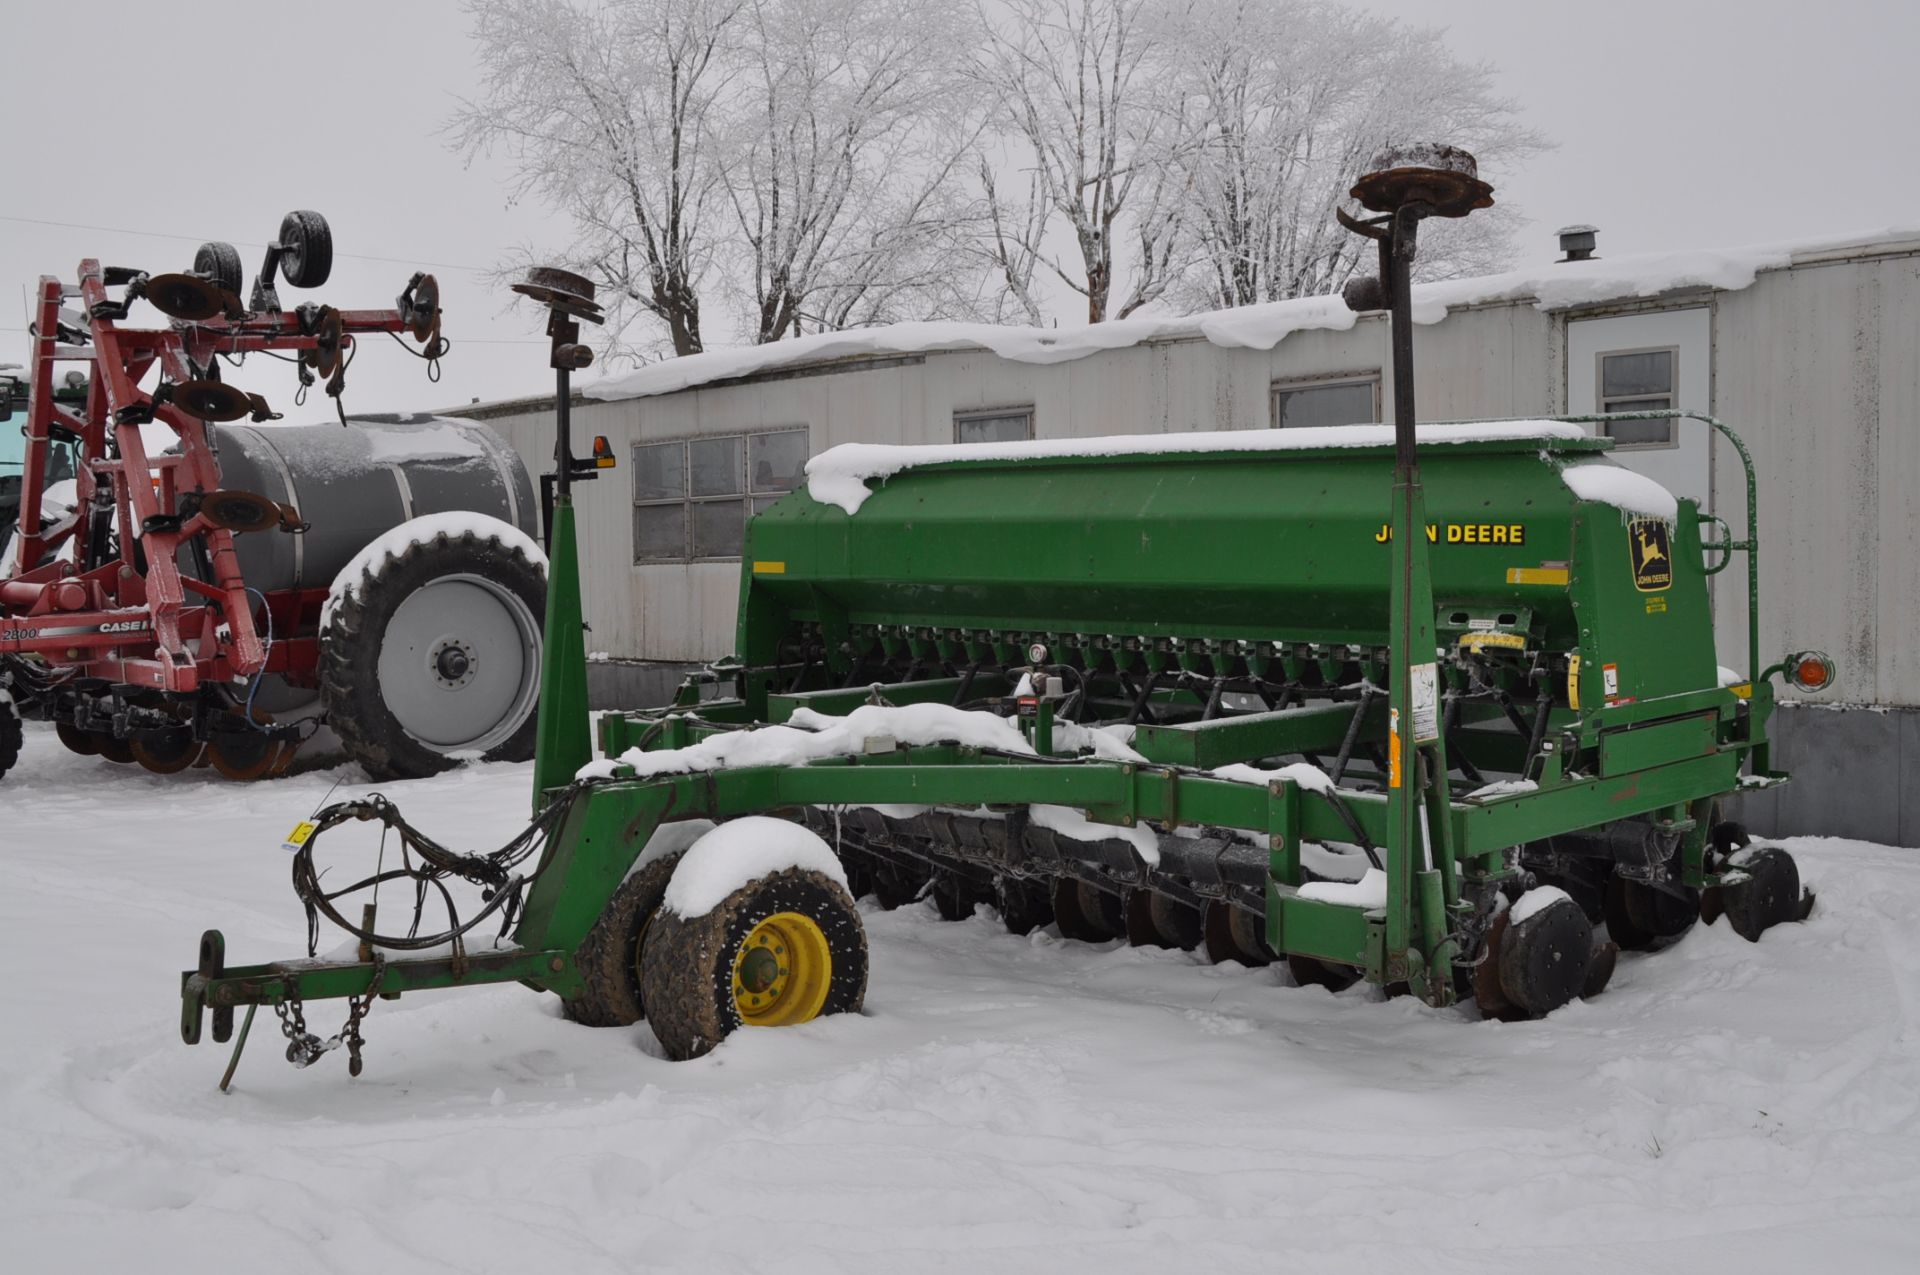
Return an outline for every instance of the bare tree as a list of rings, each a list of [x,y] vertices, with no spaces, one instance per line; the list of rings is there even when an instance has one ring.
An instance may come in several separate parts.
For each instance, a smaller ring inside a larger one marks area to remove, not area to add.
[[[1203,103],[1202,144],[1183,151],[1198,260],[1170,299],[1191,308],[1232,306],[1337,291],[1358,266],[1371,266],[1373,246],[1336,225],[1334,210],[1354,207],[1346,192],[1374,154],[1389,145],[1431,140],[1460,145],[1475,153],[1484,169],[1495,172],[1545,147],[1543,138],[1518,123],[1515,104],[1494,94],[1490,66],[1461,62],[1447,49],[1439,29],[1414,27],[1317,0],[1185,0],[1166,40],[1191,99]],[[1495,269],[1508,255],[1515,214],[1503,207],[1462,222],[1436,222],[1423,236],[1416,277],[1437,278]]]
[[[1124,316],[1159,297],[1177,270],[1188,173],[1174,161],[1193,141],[1192,124],[1180,94],[1151,53],[1164,0],[1010,0],[1007,18],[997,24],[984,6],[978,11],[984,45],[974,64],[975,79],[998,99],[1000,125],[1023,144],[1018,162],[1032,174],[1025,201],[1002,201],[989,174],[984,184],[992,205],[988,251],[1015,302],[1031,316],[1039,315],[1032,282],[1036,262],[1087,299],[1089,322]],[[1072,234],[1076,260],[1048,251],[1042,241],[1046,221],[1057,215]],[[1118,261],[1127,260],[1121,241],[1131,242],[1130,269],[1121,288]]]
[[[751,339],[762,344],[817,329],[977,311],[979,300],[945,252],[957,226],[973,214],[956,195],[956,170],[978,132],[980,112],[957,106],[955,73],[960,28],[943,12],[906,0],[749,0],[727,185],[747,259],[733,277],[751,280]]]
[[[564,259],[596,282],[608,307],[607,344],[614,353],[645,350],[625,334],[642,314],[663,324],[675,355],[701,351],[701,285],[716,247],[724,163],[716,131],[727,39],[747,0],[607,0],[599,5],[557,0],[467,0],[486,77],[482,100],[464,102],[450,127],[457,147],[469,154],[502,144],[518,163],[518,194],[536,194],[573,219],[574,237]]]
[[[1034,279],[1052,209],[1038,171],[1030,172],[1024,197],[1002,199],[993,159],[984,153],[976,159],[977,173],[985,204],[986,230],[978,245],[993,272],[1000,278],[1002,304],[995,310],[994,321],[1005,321],[1007,305],[1017,306],[1020,314],[1032,326],[1043,326],[1044,317]]]

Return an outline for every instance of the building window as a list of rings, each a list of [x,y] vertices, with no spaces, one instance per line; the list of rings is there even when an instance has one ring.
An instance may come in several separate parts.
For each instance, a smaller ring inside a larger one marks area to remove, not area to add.
[[[808,429],[802,428],[708,437],[633,446],[634,515],[634,561],[638,563],[738,558],[741,554],[746,517],[761,512],[799,484],[809,452]]]
[[[1371,374],[1305,382],[1276,383],[1272,389],[1272,424],[1276,429],[1374,423],[1379,421],[1379,375]]]
[[[1033,407],[1019,407],[956,413],[954,419],[956,441],[960,443],[977,443],[1025,441],[1033,438]]]
[[[1601,353],[1598,357],[1598,402],[1601,413],[1615,413],[1671,410],[1675,408],[1678,355],[1677,347]],[[1602,423],[1603,436],[1613,438],[1620,449],[1645,449],[1675,446],[1675,425],[1672,419]]]

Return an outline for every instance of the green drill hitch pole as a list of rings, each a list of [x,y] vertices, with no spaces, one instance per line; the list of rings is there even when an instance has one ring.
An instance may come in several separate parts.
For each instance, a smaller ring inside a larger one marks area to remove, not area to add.
[[[604,321],[591,281],[573,273],[551,268],[535,268],[513,290],[549,306],[548,333],[552,343],[550,363],[556,373],[556,433],[554,473],[542,476],[544,528],[548,558],[548,581],[532,798],[535,815],[545,807],[547,793],[570,782],[577,771],[592,758],[586,679],[586,662],[576,527],[571,495],[571,482],[596,478],[601,468],[611,467],[610,454],[578,462],[572,454],[570,431],[570,375],[592,364],[592,350],[579,343],[579,319],[598,324]]]
[[[1340,211],[1342,225],[1378,243],[1380,275],[1350,281],[1344,295],[1354,311],[1389,309],[1394,375],[1395,464],[1391,523],[1394,547],[1390,618],[1390,645],[1387,951],[1406,952],[1406,968],[1387,972],[1409,983],[1429,1004],[1445,1005],[1454,999],[1449,919],[1460,897],[1450,836],[1448,770],[1442,727],[1429,552],[1416,446],[1410,279],[1420,221],[1429,216],[1461,217],[1492,202],[1490,185],[1479,180],[1473,156],[1452,147],[1427,145],[1381,153],[1350,193],[1365,209],[1381,215],[1363,222]]]

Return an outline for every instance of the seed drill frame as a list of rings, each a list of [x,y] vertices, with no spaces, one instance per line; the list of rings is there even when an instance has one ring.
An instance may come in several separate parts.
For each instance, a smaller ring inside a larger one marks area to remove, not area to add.
[[[741,661],[714,668],[706,682],[732,682],[733,696],[706,700],[691,681],[673,708],[601,718],[602,753],[684,748],[720,734],[786,720],[801,707],[833,716],[867,704],[965,703],[977,695],[1014,700],[1033,755],[955,744],[870,739],[861,752],[798,764],[641,776],[615,763],[601,779],[574,778],[590,759],[572,498],[562,477],[552,513],[550,592],[534,802],[551,830],[532,875],[503,887],[523,894],[508,950],[467,950],[401,961],[368,949],[350,961],[291,960],[227,969],[219,932],[204,936],[199,967],[182,975],[182,1038],[196,1043],[209,1007],[216,1041],[230,1038],[235,1008],[352,997],[351,1028],[371,996],[514,980],[571,999],[584,991],[576,953],[655,830],[667,822],[783,812],[831,828],[819,813],[911,804],[929,814],[882,820],[903,838],[981,839],[972,858],[1015,876],[1067,873],[1109,891],[1161,891],[1186,905],[1254,908],[1269,952],[1309,958],[1444,1006],[1475,989],[1503,918],[1492,900],[1524,875],[1518,849],[1631,822],[1674,851],[1669,862],[1640,864],[1646,880],[1673,892],[1717,892],[1750,882],[1716,827],[1716,804],[1731,793],[1785,782],[1767,758],[1773,677],[1785,673],[1805,685],[1828,664],[1809,655],[1759,671],[1757,505],[1751,460],[1730,429],[1715,419],[1681,412],[1731,440],[1747,470],[1747,537],[1706,542],[1683,516],[1670,554],[1749,555],[1749,683],[1580,707],[1578,665],[1530,721],[1510,705],[1478,711],[1513,722],[1507,769],[1531,781],[1510,792],[1455,797],[1448,788],[1447,730],[1413,688],[1436,648],[1435,613],[1413,422],[1407,268],[1420,216],[1464,214],[1487,190],[1445,155],[1438,166],[1390,169],[1355,190],[1386,213],[1364,227],[1382,239],[1384,291],[1352,298],[1361,309],[1390,304],[1396,369],[1396,462],[1391,521],[1395,566],[1390,650],[1229,641],[1125,646],[1126,664],[1149,668],[1134,713],[1150,699],[1185,710],[1133,734],[1139,761],[1066,754],[1054,747],[1059,696],[1014,686],[1022,675],[1044,687],[1057,661],[1116,668],[1122,648],[1091,650],[1076,631],[848,625],[823,607],[797,647],[764,623],[777,516],[755,520],[742,568]],[[1242,833],[1265,847],[1255,887],[1171,875],[1128,849],[1120,831],[1148,826]],[[1378,848],[1386,876],[1385,904],[1363,906],[1304,893],[1306,844],[1353,841]],[[1339,756],[1335,771],[1371,748],[1384,790],[1339,789],[1332,798],[1285,776],[1254,784],[1210,773],[1225,764],[1288,756]],[[1067,807],[1116,830],[1115,840],[1063,844],[1020,816],[1037,805]],[[1222,694],[1284,684],[1327,702],[1238,715],[1219,712]],[[571,473],[565,319],[556,319],[560,475]],[[1614,607],[1596,578],[1575,576],[1570,586],[1574,608]],[[1806,914],[1795,880],[1790,899],[1772,901],[1766,924]],[[1008,542],[982,550],[1017,562],[1026,546]],[[1392,698],[1382,706],[1369,690],[1384,680]],[[1594,441],[1559,444],[1570,451],[1606,449]],[[962,813],[1000,812],[969,824]],[[1610,956],[1588,984],[1603,984]]]

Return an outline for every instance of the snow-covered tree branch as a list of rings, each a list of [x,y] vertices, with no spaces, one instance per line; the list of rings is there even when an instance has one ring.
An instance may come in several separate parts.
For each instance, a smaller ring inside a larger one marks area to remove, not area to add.
[[[1172,297],[1186,308],[1223,307],[1337,291],[1357,266],[1372,263],[1372,246],[1335,224],[1336,208],[1354,208],[1346,193],[1377,151],[1394,144],[1436,139],[1464,146],[1492,173],[1543,148],[1543,138],[1518,123],[1514,105],[1493,93],[1491,68],[1454,58],[1437,29],[1413,27],[1318,0],[1182,0],[1165,39],[1188,97],[1202,110],[1202,144],[1181,151],[1197,258]],[[1423,236],[1416,276],[1434,278],[1498,269],[1508,254],[1515,215],[1501,206],[1462,222],[1434,222]]]
[[[978,113],[955,108],[960,28],[948,16],[908,0],[750,0],[726,184],[745,251],[734,280],[751,280],[749,337],[760,344],[805,331],[906,318],[972,316],[978,301],[943,253],[972,214],[957,192],[956,171],[978,132]]]
[[[572,219],[575,235],[561,258],[594,279],[608,308],[607,344],[616,352],[647,347],[625,336],[634,319],[644,313],[662,323],[675,354],[701,350],[701,287],[716,247],[724,168],[716,128],[726,42],[746,0],[612,0],[602,5],[553,0],[472,0],[468,5],[484,67],[486,91],[479,101],[463,103],[451,126],[457,146],[469,152],[503,145],[518,162],[519,195],[536,194]]]
[[[1163,8],[1160,0],[1011,0],[996,25],[997,10],[979,7],[982,46],[973,63],[974,79],[998,100],[998,125],[1019,142],[1016,163],[1033,176],[1023,201],[1002,202],[990,179],[986,190],[992,202],[991,257],[1024,309],[1032,313],[1031,278],[1038,264],[1086,299],[1089,322],[1123,316],[1158,297],[1173,276],[1184,216],[1184,178],[1176,162],[1196,138],[1177,87],[1149,55]],[[1070,259],[1048,254],[1031,230],[1055,215],[1064,221],[1074,240]],[[1129,264],[1115,242],[1131,236],[1137,249]]]
[[[1318,0],[985,0],[948,10],[911,0],[470,0],[486,88],[449,126],[460,149],[506,148],[518,163],[518,195],[537,195],[569,218],[570,241],[545,255],[595,278],[611,311],[603,346],[612,356],[699,352],[716,307],[739,338],[759,344],[813,331],[918,318],[978,318],[1043,324],[1064,294],[1095,323],[1155,304],[1191,311],[1335,291],[1368,256],[1368,245],[1338,228],[1333,214],[1376,150],[1401,141],[1442,140],[1472,149],[1493,176],[1545,144],[1493,90],[1490,68],[1455,59],[1438,33]],[[1502,265],[1515,215],[1507,207],[1427,230],[1416,270],[1425,279]]]

